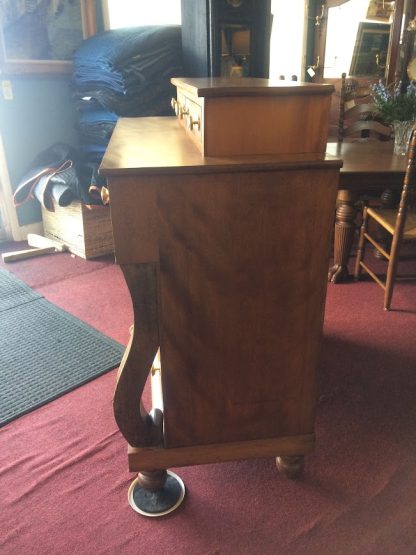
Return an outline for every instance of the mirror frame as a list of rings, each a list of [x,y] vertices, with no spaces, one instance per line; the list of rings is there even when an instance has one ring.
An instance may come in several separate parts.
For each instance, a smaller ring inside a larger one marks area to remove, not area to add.
[[[3,29],[0,25],[0,73],[5,75],[32,74],[66,74],[72,72],[72,62],[68,60],[53,60],[31,59],[8,59],[4,40]],[[95,0],[80,0],[80,4],[83,38],[85,39],[96,34],[96,21]]]

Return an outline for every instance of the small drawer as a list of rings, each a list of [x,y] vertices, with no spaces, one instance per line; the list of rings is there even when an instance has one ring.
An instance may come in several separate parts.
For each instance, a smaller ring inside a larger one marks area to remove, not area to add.
[[[191,99],[187,98],[185,100],[185,111],[183,119],[185,125],[188,131],[200,142],[202,142],[202,110],[201,105],[194,102]]]
[[[172,100],[171,104],[173,109],[174,109],[175,113],[179,120],[185,123],[185,118],[187,114],[188,113],[186,104],[187,100],[185,96],[179,90],[177,93],[177,99],[172,98]]]
[[[190,98],[179,89],[177,92],[177,99],[172,99],[171,104],[179,121],[183,125],[187,132],[195,141],[200,150],[202,151],[203,123],[203,109],[201,104]]]

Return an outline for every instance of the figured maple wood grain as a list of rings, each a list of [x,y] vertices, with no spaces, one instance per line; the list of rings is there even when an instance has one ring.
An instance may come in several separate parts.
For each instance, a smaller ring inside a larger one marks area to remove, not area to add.
[[[330,239],[339,173],[340,161],[324,154],[280,156],[276,155],[237,157],[203,157],[174,118],[142,118],[139,122],[130,119],[119,122],[103,162],[102,172],[108,176],[116,258],[125,267],[156,267],[158,319],[164,415],[163,448],[156,448],[159,457],[166,452],[165,467],[170,465],[169,453],[178,453],[181,464],[215,456],[212,445],[220,445],[223,460],[255,455],[254,446],[260,440],[258,454],[303,455],[312,444],[301,439],[313,437],[316,371],[320,348]],[[147,470],[164,467],[149,457]],[[134,280],[128,285],[133,296],[135,291]]]

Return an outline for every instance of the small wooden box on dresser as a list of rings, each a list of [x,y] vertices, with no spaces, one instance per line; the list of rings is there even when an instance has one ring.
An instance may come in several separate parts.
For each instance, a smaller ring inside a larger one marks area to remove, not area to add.
[[[172,106],[180,121],[204,156],[238,156],[252,154],[301,154],[325,152],[327,137],[325,126],[328,122],[332,85],[322,85],[318,87],[313,84],[293,82],[289,86],[286,82],[257,78],[192,78],[181,79],[172,78],[172,82],[177,88],[177,99],[172,99]]]
[[[313,450],[316,372],[321,342],[329,246],[341,160],[324,155],[331,86],[302,84],[284,85],[261,79],[176,81],[179,107],[187,107],[188,100],[199,106],[200,128],[195,136],[181,108],[178,117],[122,119],[118,122],[100,169],[108,181],[116,258],[123,271],[134,305],[134,329],[120,370],[114,398],[115,418],[128,444],[129,470],[140,472],[129,491],[129,502],[136,511],[152,516],[169,512],[183,500],[183,482],[165,468],[276,455],[279,468],[292,478],[302,470],[304,455]],[[153,408],[150,414],[145,411],[140,398],[150,371],[152,375]],[[270,108],[270,116],[265,122],[240,112],[241,106],[254,100],[261,118]],[[231,127],[240,130],[223,141]],[[222,117],[215,115],[218,98]]]

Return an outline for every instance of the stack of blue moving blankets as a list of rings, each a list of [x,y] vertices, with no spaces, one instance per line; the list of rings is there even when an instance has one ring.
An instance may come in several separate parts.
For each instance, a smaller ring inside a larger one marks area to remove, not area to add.
[[[167,26],[148,26],[111,30],[87,39],[76,52],[73,59],[74,65],[73,82],[76,107],[81,113],[78,126],[82,144],[90,161],[99,162],[107,145],[118,116],[126,116],[130,117],[143,116],[171,115],[170,100],[172,93],[171,77],[181,75],[182,67],[181,27],[176,25]]]
[[[74,55],[73,94],[79,116],[77,124],[81,148],[77,149],[63,143],[56,143],[41,153],[35,158],[17,187],[14,196],[16,207],[34,196],[48,210],[53,211],[55,204],[66,206],[76,198],[85,204],[102,204],[104,180],[98,174],[98,168],[109,141],[118,117],[155,116],[172,115],[170,100],[175,92],[169,78],[182,75],[181,26],[148,26],[107,31],[86,40]]]
[[[181,27],[176,25],[147,26],[119,29],[107,31],[86,40],[74,54],[73,95],[76,107],[79,113],[78,131],[82,149],[87,161],[94,164],[99,164],[107,146],[118,117],[157,116],[172,115],[170,100],[174,93],[174,89],[170,82],[170,77],[182,75],[182,56]]]

